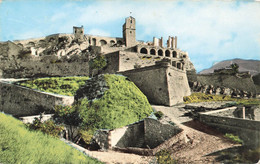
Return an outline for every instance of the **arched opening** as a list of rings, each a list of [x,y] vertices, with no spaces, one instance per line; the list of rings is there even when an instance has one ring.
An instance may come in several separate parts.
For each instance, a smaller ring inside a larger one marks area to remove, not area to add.
[[[173,61],[172,64],[172,66],[176,67],[176,61]]]
[[[165,56],[168,57],[170,57],[170,51],[168,50],[165,51]]]
[[[177,63],[177,68],[180,69],[181,69],[181,63]]]
[[[175,59],[177,56],[177,52],[175,51],[173,51],[172,54]]]
[[[20,47],[23,47],[23,44],[20,43],[16,44]]]
[[[110,44],[112,47],[115,43],[115,41],[113,40],[112,41],[111,39]]]
[[[34,42],[30,42],[27,44],[31,47],[35,47],[35,43]]]
[[[124,43],[120,40],[118,40],[117,43],[118,45],[122,45]]]
[[[156,51],[153,49],[151,49],[150,52],[151,55],[156,55]]]
[[[100,45],[103,46],[107,44],[108,43],[104,40],[100,40]]]
[[[92,40],[92,45],[95,46],[96,46],[96,39],[94,37]]]
[[[147,49],[145,48],[141,48],[140,53],[147,54]]]
[[[187,58],[187,56],[185,55],[183,55],[183,58]]]
[[[163,56],[163,52],[160,48],[158,51],[158,55],[161,56]]]

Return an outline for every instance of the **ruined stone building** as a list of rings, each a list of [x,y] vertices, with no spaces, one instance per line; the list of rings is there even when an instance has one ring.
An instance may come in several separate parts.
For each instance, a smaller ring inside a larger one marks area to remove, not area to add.
[[[143,85],[156,81],[162,84],[161,87],[156,87],[156,84],[150,86],[151,90],[154,87],[159,90],[157,94],[161,94],[163,89],[167,92],[166,97],[167,102],[161,101],[150,101],[153,103],[172,105],[182,101],[182,97],[190,94],[189,87],[187,81],[186,71],[195,70],[195,69],[189,58],[188,53],[181,50],[177,47],[177,36],[168,38],[166,47],[163,43],[163,38],[158,39],[154,37],[152,42],[145,42],[136,40],[136,19],[130,16],[126,18],[122,28],[122,37],[108,37],[96,36],[85,34],[83,26],[79,27],[73,27],[73,34],[55,34],[40,38],[24,40],[11,41],[0,43],[1,50],[0,53],[0,61],[5,64],[0,66],[0,75],[4,78],[37,77],[56,76],[64,76],[89,75],[89,67],[88,63],[91,54],[102,54],[106,56],[108,63],[104,73],[121,73],[130,77],[137,82],[140,89],[150,85]],[[139,78],[147,72],[150,76],[141,84],[136,81],[143,81]],[[160,67],[166,68],[163,73],[152,70]],[[167,64],[163,66],[157,63],[162,60],[167,61]],[[173,97],[177,98],[175,94],[180,95],[178,99],[170,102]],[[172,88],[180,91],[172,95]],[[139,75],[135,77],[130,75]],[[168,71],[168,66],[171,72]],[[14,51],[9,49],[16,49]],[[6,48],[8,46],[11,48]],[[169,75],[174,75],[173,77]]]

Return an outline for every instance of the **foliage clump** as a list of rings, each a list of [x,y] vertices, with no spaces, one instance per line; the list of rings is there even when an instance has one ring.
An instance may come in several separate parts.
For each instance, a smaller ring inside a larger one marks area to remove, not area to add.
[[[157,161],[158,164],[177,164],[177,161],[172,158],[171,153],[167,150],[163,149],[165,150],[161,150],[160,152],[156,153],[156,157]]]
[[[41,131],[31,131],[20,121],[10,116],[0,113],[0,163],[36,163],[47,164],[51,163],[55,164],[62,163],[100,163],[100,162],[87,156],[58,139],[48,135],[44,135]]]
[[[156,119],[160,119],[164,116],[163,112],[159,111],[155,112],[154,115],[158,118]]]
[[[89,64],[91,71],[92,69],[91,73],[92,71],[92,75],[93,77],[93,70],[97,70],[98,71],[98,75],[99,74],[101,70],[107,66],[107,61],[104,55],[98,54],[100,55],[98,55],[94,58],[89,61]]]
[[[46,78],[42,78],[31,80],[24,81],[19,83],[19,85],[34,89],[35,89],[46,92],[58,94],[62,95],[73,96],[80,87],[86,83],[84,82],[90,78],[83,76],[81,77],[58,77]]]
[[[28,124],[29,129],[35,130],[39,130],[46,134],[53,136],[58,138],[60,133],[64,130],[64,127],[62,126],[56,125],[54,121],[52,120],[48,120],[44,122],[42,122],[41,118],[35,118],[32,124]]]
[[[227,133],[223,136],[229,139],[235,143],[242,144],[243,142],[239,137],[239,136],[234,135],[230,133]]]

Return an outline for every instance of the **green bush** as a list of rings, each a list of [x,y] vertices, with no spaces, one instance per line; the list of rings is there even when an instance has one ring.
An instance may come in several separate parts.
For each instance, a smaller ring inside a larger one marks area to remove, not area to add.
[[[161,150],[160,152],[156,153],[156,157],[157,161],[158,164],[177,164],[177,162],[172,158],[171,153],[167,150]]]
[[[46,92],[58,94],[62,95],[73,96],[80,87],[86,83],[84,82],[90,78],[84,76],[82,77],[59,77],[45,78],[41,78],[33,80],[30,80],[18,83],[19,85],[34,89],[35,89]]]
[[[225,137],[236,143],[242,144],[243,142],[239,137],[239,136],[234,135],[230,133],[227,133],[223,136]]]
[[[41,122],[41,119],[37,118],[35,118],[32,124],[29,124],[28,127],[33,130],[39,130],[46,134],[56,137],[59,137],[59,135],[64,129],[64,127],[60,126],[55,124],[53,120],[48,120],[44,122]]]
[[[164,115],[161,111],[158,111],[153,114],[158,118],[156,119],[161,119]]]
[[[46,135],[39,131],[29,131],[24,124],[20,121],[10,116],[0,113],[0,163],[16,164],[21,163],[33,163],[48,164],[53,163],[51,164],[70,163],[100,163],[100,162],[87,156],[58,139],[51,136]]]

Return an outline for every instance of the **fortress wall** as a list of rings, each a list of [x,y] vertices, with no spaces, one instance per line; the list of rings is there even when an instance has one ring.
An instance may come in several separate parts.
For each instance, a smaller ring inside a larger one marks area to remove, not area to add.
[[[183,96],[187,96],[191,94],[187,79],[186,72],[182,71],[170,66],[164,66],[157,65],[153,66],[150,66],[122,72],[118,72],[126,76],[132,81],[136,84],[136,85],[147,97],[150,103],[155,104],[162,105],[166,105],[170,106],[183,102]]]
[[[0,66],[0,70],[2,70],[2,78],[14,78],[35,77],[39,77],[58,76],[88,76],[89,74],[89,66],[88,61],[83,61],[87,59],[84,59],[78,56],[78,59],[74,61],[68,62],[64,62],[57,60],[57,57],[53,56],[44,56],[43,60],[39,59],[33,59],[21,60],[13,59],[5,60],[5,64],[4,64]],[[2,59],[1,62],[3,61]]]
[[[211,74],[207,75],[197,75],[197,80],[203,85],[212,85],[215,87],[221,87],[234,88],[245,91],[250,92],[256,93],[256,88],[253,81],[252,77],[241,77],[238,75],[234,75],[216,74]]]
[[[118,72],[126,76],[132,81],[133,81],[138,88],[146,95],[150,103],[154,104],[163,105],[170,105],[169,101],[168,84],[167,85],[166,70],[168,68],[156,66],[150,66],[152,67],[138,68],[140,69],[131,70],[123,72]]]
[[[65,96],[47,93],[27,88],[13,84],[1,81],[0,82],[0,111],[10,114],[17,117],[35,115],[37,115],[43,112],[47,113],[51,113],[55,105],[71,105],[74,101],[74,97],[69,96]]]
[[[207,112],[199,114],[199,120],[204,123],[208,125],[216,128],[226,133],[233,133],[237,135],[243,140],[245,145],[255,147],[260,147],[260,139],[259,141],[260,135],[260,121],[247,120],[247,119],[234,118],[219,116],[213,115]]]
[[[111,52],[113,53],[106,54],[107,63],[108,63],[106,68],[104,72],[105,73],[116,73],[119,69],[119,51],[115,52]]]
[[[186,72],[178,69],[174,67],[169,67],[166,71],[168,84],[169,86],[169,90],[170,106],[175,105],[175,104],[183,102],[183,97],[185,96],[189,96],[191,93],[190,87],[189,86],[187,77]]]

